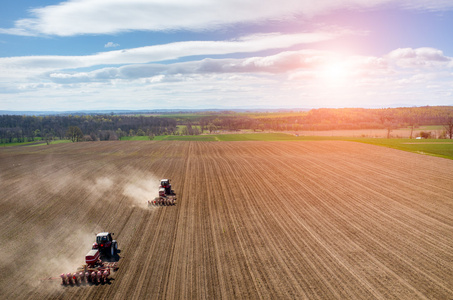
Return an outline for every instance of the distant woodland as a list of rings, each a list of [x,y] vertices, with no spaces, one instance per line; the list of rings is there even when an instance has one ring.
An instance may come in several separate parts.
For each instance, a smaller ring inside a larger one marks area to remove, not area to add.
[[[176,120],[171,118],[148,116],[118,116],[112,115],[54,116],[32,116],[10,115],[2,115],[0,118],[0,138],[3,143],[24,142],[37,140],[70,139],[73,141],[90,141],[115,140],[120,139],[125,136],[149,136],[173,134],[176,129]]]
[[[38,140],[69,139],[73,141],[90,141],[117,140],[127,136],[147,136],[151,139],[157,135],[194,135],[225,131],[251,130],[256,132],[263,131],[296,131],[309,130],[314,131],[343,129],[385,129],[389,130],[406,127],[415,128],[428,125],[442,125],[445,129],[444,138],[452,138],[453,124],[453,106],[428,106],[424,107],[414,107],[379,109],[348,108],[334,109],[324,108],[298,112],[274,112],[270,113],[219,111],[212,112],[206,111],[156,116],[142,115],[116,115],[112,114],[28,116],[22,115],[0,115],[0,139],[2,143],[27,142]]]

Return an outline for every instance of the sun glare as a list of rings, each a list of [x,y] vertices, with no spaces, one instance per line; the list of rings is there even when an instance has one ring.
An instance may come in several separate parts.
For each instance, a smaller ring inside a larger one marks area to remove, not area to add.
[[[326,81],[335,82],[339,83],[343,81],[348,77],[349,73],[348,67],[347,67],[346,63],[336,61],[338,62],[330,62],[320,69],[319,77],[324,80]]]

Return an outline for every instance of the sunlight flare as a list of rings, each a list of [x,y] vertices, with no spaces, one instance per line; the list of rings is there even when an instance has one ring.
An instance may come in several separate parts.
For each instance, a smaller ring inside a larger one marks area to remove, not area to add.
[[[351,69],[349,65],[345,61],[335,60],[336,61],[331,61],[322,66],[319,70],[318,77],[323,81],[333,83],[344,83],[347,79],[347,78],[351,76]]]

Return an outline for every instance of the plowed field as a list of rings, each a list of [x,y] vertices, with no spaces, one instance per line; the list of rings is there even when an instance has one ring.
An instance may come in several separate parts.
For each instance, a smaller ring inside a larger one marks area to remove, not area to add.
[[[453,299],[453,161],[364,144],[335,141],[306,142],[94,142],[0,149],[0,297],[6,299],[50,298],[79,299],[333,299]],[[82,265],[98,231],[114,232],[120,248],[119,269],[108,284],[72,286],[60,286],[60,279],[46,280]],[[170,178],[179,199],[176,206],[147,208],[145,202],[156,196],[160,178]]]

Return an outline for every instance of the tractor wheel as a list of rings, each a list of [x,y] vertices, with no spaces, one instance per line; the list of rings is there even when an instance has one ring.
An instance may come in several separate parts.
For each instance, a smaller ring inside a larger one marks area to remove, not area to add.
[[[113,257],[114,255],[114,251],[115,253],[114,249],[114,245],[112,244],[110,248],[110,257]]]

